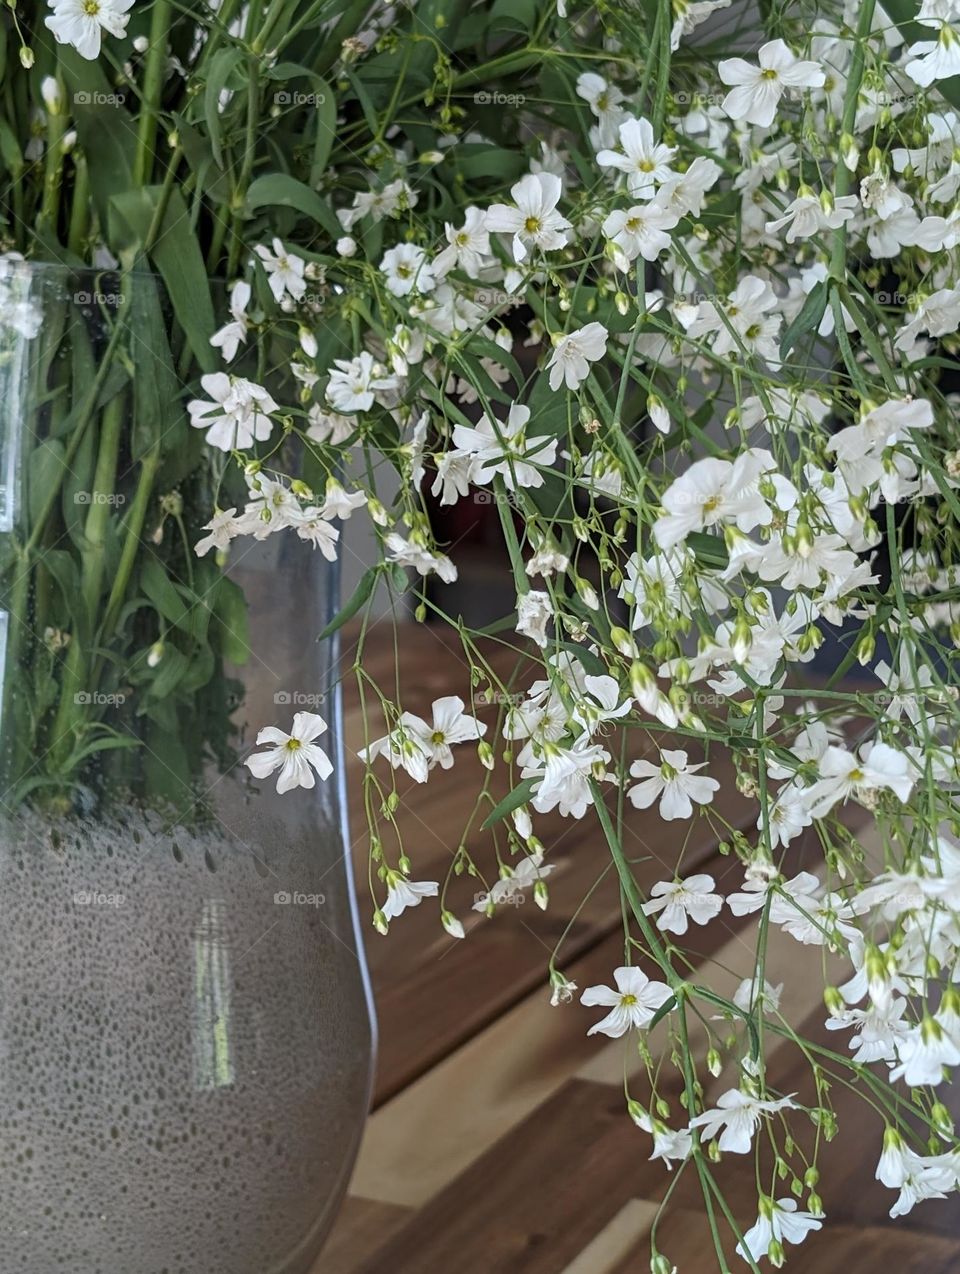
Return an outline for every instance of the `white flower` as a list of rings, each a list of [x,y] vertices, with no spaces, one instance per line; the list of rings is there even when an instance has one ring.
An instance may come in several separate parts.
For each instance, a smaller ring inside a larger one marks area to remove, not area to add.
[[[627,795],[636,808],[647,809],[660,796],[660,816],[666,820],[691,818],[693,811],[692,800],[702,805],[709,804],[720,785],[717,781],[706,776],[699,776],[696,772],[705,767],[705,762],[689,765],[687,751],[666,749],[660,752],[661,761],[660,766],[646,760],[635,760],[630,767],[630,775],[642,781],[629,789]]]
[[[826,206],[821,198],[811,191],[807,194],[802,193],[787,206],[783,216],[767,222],[764,229],[769,233],[773,233],[787,226],[786,241],[793,244],[798,238],[807,238],[824,230],[831,230],[839,228],[854,216],[859,202],[856,196],[842,196],[835,200],[829,200]]]
[[[621,104],[625,97],[617,85],[612,85],[600,75],[592,72],[584,72],[578,78],[576,84],[576,93],[586,101],[599,122],[600,137],[603,145],[610,145],[616,139],[616,131],[624,114]]]
[[[457,578],[457,567],[447,556],[433,552],[412,540],[406,540],[398,533],[392,532],[385,537],[384,544],[388,559],[402,566],[413,568],[423,577],[434,573],[446,583],[453,583]]]
[[[706,1110],[689,1121],[690,1128],[702,1128],[701,1141],[711,1140],[720,1134],[718,1145],[721,1151],[745,1154],[749,1152],[762,1115],[788,1108],[796,1108],[791,1096],[775,1100],[762,1100],[738,1089],[730,1089],[720,1096],[715,1107]]]
[[[721,60],[718,64],[718,71],[721,81],[732,88],[723,101],[723,109],[731,118],[768,128],[773,122],[781,96],[787,88],[824,87],[825,74],[817,62],[798,60],[782,40],[778,39],[762,45],[758,53],[758,67],[739,58]]]
[[[557,807],[561,815],[582,818],[594,798],[589,781],[610,762],[610,754],[599,744],[590,743],[589,735],[585,734],[569,746],[551,745],[542,762],[522,766],[521,778],[536,778],[540,779],[530,803],[538,813],[547,813]]]
[[[960,74],[960,40],[949,23],[942,23],[937,40],[916,42],[906,52],[910,59],[905,65],[904,70],[917,85],[926,88],[938,80],[949,78]]]
[[[272,242],[272,252],[263,245],[256,245],[255,251],[260,259],[267,274],[269,287],[277,303],[281,303],[286,295],[295,301],[300,300],[306,293],[305,260],[285,250],[280,239],[275,237]]]
[[[893,1128],[886,1128],[884,1136],[883,1150],[874,1176],[887,1187],[900,1190],[900,1195],[888,1214],[893,1218],[908,1214],[917,1202],[933,1198],[946,1198],[948,1193],[957,1188],[960,1169],[956,1156],[942,1155],[921,1156],[904,1145],[901,1137]]]
[[[602,225],[603,234],[616,245],[623,257],[623,263],[631,263],[638,255],[647,261],[654,261],[660,253],[670,246],[670,237],[667,232],[678,224],[679,218],[676,212],[663,206],[657,199],[647,204],[634,206],[626,210],[615,210],[606,217]]]
[[[944,1081],[944,1067],[960,1065],[960,1047],[934,1018],[926,1014],[918,1026],[908,1031],[905,1038],[898,1042],[897,1049],[899,1064],[890,1071],[891,1082],[902,1078],[909,1087],[917,1087],[927,1085],[936,1086]]]
[[[544,478],[533,465],[549,466],[555,461],[557,442],[556,436],[545,435],[527,439],[525,429],[530,417],[530,408],[517,404],[512,404],[506,422],[492,420],[485,414],[476,427],[455,424],[453,432],[454,447],[462,454],[477,459],[473,480],[478,483],[487,483],[497,474],[501,475],[507,488],[512,491],[518,488],[536,488],[543,485]]]
[[[236,516],[236,508],[229,509],[215,513],[213,517],[204,527],[210,534],[197,542],[195,546],[195,552],[197,556],[205,556],[212,547],[223,553],[229,548],[231,540],[241,533],[241,525]]]
[[[741,348],[762,358],[772,366],[779,366],[779,350],[775,340],[781,324],[781,314],[774,312],[783,307],[768,281],[751,274],[741,279],[735,290],[719,308],[714,301],[706,300],[699,305],[697,315],[688,328],[691,337],[715,332],[713,348],[716,355],[740,354]]]
[[[252,446],[255,441],[264,441],[270,437],[273,426],[269,413],[278,410],[277,404],[264,388],[245,379],[221,372],[206,375],[201,378],[201,385],[212,401],[192,400],[187,404],[192,427],[206,429],[208,444],[224,451],[244,450]]]
[[[537,174],[527,174],[510,189],[515,205],[495,204],[486,211],[485,222],[487,231],[491,233],[504,233],[513,235],[513,256],[517,263],[524,262],[533,248],[543,251],[554,251],[566,245],[571,224],[556,211],[562,192],[562,182],[553,174],[541,172]]]
[[[124,38],[133,0],[54,0],[52,15],[48,15],[44,20],[45,25],[54,35],[58,43],[72,45],[83,58],[94,61],[99,55],[103,30],[119,38]]]
[[[692,1147],[692,1136],[688,1128],[672,1129],[657,1119],[652,1119],[648,1113],[634,1103],[630,1103],[630,1114],[635,1124],[653,1137],[654,1147],[649,1159],[661,1159],[669,1170],[673,1168],[673,1161],[684,1161],[689,1157]]]
[[[426,783],[431,766],[431,751],[426,740],[429,728],[423,719],[410,713],[404,712],[394,730],[359,751],[358,756],[368,764],[380,756],[385,757],[394,769],[403,769],[418,783]]]
[[[542,851],[538,852],[523,859],[513,868],[511,874],[503,877],[495,882],[488,893],[481,896],[473,905],[473,911],[485,912],[490,904],[496,905],[514,899],[536,886],[537,882],[546,878],[555,868],[557,864],[544,864]]]
[[[771,1242],[800,1244],[808,1233],[822,1229],[822,1219],[813,1213],[799,1211],[797,1201],[791,1198],[774,1199],[761,1196],[759,1203],[759,1214],[757,1222],[744,1235],[742,1242],[738,1243],[736,1250],[741,1257],[755,1262],[768,1255]]]
[[[541,649],[548,645],[547,628],[554,616],[553,606],[549,594],[540,590],[531,590],[517,597],[517,621],[516,630],[520,635],[530,637]]]
[[[430,766],[439,765],[445,769],[451,768],[454,762],[451,746],[459,743],[476,740],[486,733],[487,726],[465,712],[464,700],[457,696],[446,696],[434,701],[432,705],[432,723],[426,727],[424,742],[430,761]]]
[[[387,873],[388,894],[381,910],[384,917],[388,920],[397,918],[405,909],[418,906],[425,897],[438,896],[439,886],[438,882],[428,881],[415,882],[398,872],[392,871]]]
[[[231,362],[236,355],[240,344],[246,340],[249,324],[245,311],[251,296],[250,285],[241,279],[233,285],[230,294],[230,311],[232,319],[210,338],[210,344],[216,348],[220,348],[224,362]]]
[[[724,521],[733,521],[740,531],[747,532],[770,522],[774,514],[758,490],[760,478],[773,464],[771,454],[758,448],[742,452],[735,462],[709,457],[695,462],[667,488],[662,497],[663,516],[654,524],[654,536],[661,548],[671,548],[685,538],[691,531],[700,530]],[[781,488],[778,506],[789,507],[796,494]]]
[[[380,268],[384,275],[387,288],[394,296],[400,297],[408,295],[413,291],[428,293],[436,287],[436,281],[432,267],[428,262],[424,249],[412,243],[402,243],[386,251],[382,259]]]
[[[458,229],[451,223],[445,223],[445,234],[448,244],[435,258],[433,268],[437,277],[442,277],[455,267],[461,270],[470,278],[477,278],[489,260],[490,244],[485,215],[480,209],[471,205],[467,207],[463,225]]]
[[[872,803],[871,794],[883,789],[891,790],[903,802],[909,799],[915,780],[911,775],[908,757],[885,744],[878,742],[862,746],[858,757],[843,748],[831,745],[819,762],[820,777],[810,790],[809,801],[813,817],[820,818],[838,802],[851,796],[868,805]]]
[[[589,363],[600,360],[605,355],[608,330],[599,322],[592,322],[557,339],[548,366],[550,370],[549,385],[555,392],[563,382],[569,390],[576,390],[589,373]]]
[[[715,887],[714,879],[707,873],[693,875],[685,880],[656,882],[650,890],[651,899],[641,906],[645,915],[654,915],[658,913],[657,926],[661,931],[682,935],[687,932],[689,920],[701,925],[706,924],[722,910],[723,898],[713,891]]]
[[[252,755],[246,759],[245,763],[257,779],[264,779],[279,769],[276,791],[281,794],[300,786],[310,789],[315,785],[314,770],[323,781],[333,772],[333,765],[326,753],[315,744],[315,740],[328,729],[326,723],[317,713],[299,712],[294,716],[292,732],[287,734],[275,727],[262,728],[257,737],[257,745],[266,744],[273,745],[269,751]]]
[[[610,1007],[612,1011],[588,1030],[587,1035],[601,1033],[617,1039],[632,1029],[643,1029],[648,1025],[658,1009],[671,998],[672,992],[665,983],[650,980],[639,968],[624,966],[614,970],[615,989],[601,985],[586,988],[581,996],[581,1003],[588,1007],[600,1006]]]
[[[357,251],[357,244],[355,239],[351,236],[343,236],[338,238],[335,245],[335,249],[337,253],[341,258],[348,259],[354,257]]]
[[[774,986],[764,978],[762,988],[758,988],[757,979],[753,977],[744,979],[739,984],[733,998],[733,1003],[745,1012],[750,1012],[754,1007],[758,1007],[764,1012],[774,1013],[778,1010],[783,986],[782,982]]]
[[[347,415],[360,411],[368,411],[374,405],[376,393],[396,388],[396,380],[386,375],[385,369],[376,362],[370,352],[365,350],[351,360],[334,360],[334,368],[330,371],[326,394],[327,400],[337,412]]]
[[[335,446],[344,442],[357,430],[357,418],[352,415],[342,415],[334,411],[327,411],[319,404],[315,403],[310,406],[308,413],[309,424],[306,433],[307,437],[319,443],[328,443]]]
[[[602,167],[613,167],[627,174],[627,188],[632,196],[644,199],[652,198],[657,184],[662,183],[674,175],[670,167],[670,162],[676,154],[676,148],[656,143],[651,123],[644,118],[628,118],[619,125],[618,134],[622,151],[602,150],[597,155],[597,163]]]

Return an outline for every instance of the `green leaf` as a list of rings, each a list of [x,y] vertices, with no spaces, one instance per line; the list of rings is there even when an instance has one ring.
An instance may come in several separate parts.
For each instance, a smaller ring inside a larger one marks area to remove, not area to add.
[[[180,594],[168,577],[163,565],[156,557],[151,555],[146,558],[142,567],[140,581],[143,591],[160,614],[175,626],[181,629],[187,629],[189,621],[188,609]]]
[[[307,185],[284,173],[272,173],[256,178],[251,184],[247,193],[247,209],[251,214],[261,207],[280,206],[294,209],[323,227],[331,236],[340,236],[341,228],[328,203]]]
[[[100,105],[116,91],[99,62],[85,60],[69,45],[57,45],[57,56],[70,100],[70,111],[89,170],[91,195],[102,222],[107,224],[110,201],[115,196],[130,190],[136,146],[136,132],[126,109]]]
[[[28,507],[31,527],[38,521],[51,489],[59,489],[65,467],[65,445],[59,440],[47,439],[38,446],[30,455],[28,463]]]
[[[204,111],[213,158],[220,169],[224,166],[222,143],[220,99],[232,72],[243,62],[245,55],[239,48],[225,48],[218,51],[212,59],[204,93]]]
[[[495,32],[510,31],[524,34],[531,31],[536,23],[538,8],[536,0],[495,0],[490,12],[488,29],[491,33]]]
[[[648,1024],[644,1029],[648,1031],[652,1030],[666,1015],[676,1007],[677,1003],[676,995],[671,995],[656,1011]]]
[[[160,228],[149,248],[149,254],[163,280],[178,322],[186,335],[194,357],[204,372],[214,372],[219,364],[209,341],[216,328],[216,323],[205,264],[183,196],[177,188],[169,194]],[[111,200],[111,242],[117,251],[132,260],[147,247],[147,242],[163,190],[158,186],[124,191]]]
[[[359,611],[371,597],[377,583],[380,569],[377,565],[367,569],[361,578],[352,596],[337,614],[324,628],[317,637],[318,642],[324,640],[337,631]]]
[[[728,564],[729,558],[725,542],[721,537],[703,532],[693,532],[687,536],[686,543],[693,551],[698,561],[705,566],[716,568],[725,568]]]
[[[482,825],[483,830],[489,829],[513,811],[526,803],[533,794],[534,789],[540,782],[540,778],[530,778],[523,781],[509,793],[498,803],[487,817]]]
[[[246,599],[242,589],[232,580],[225,578],[220,583],[214,607],[214,611],[220,625],[220,648],[224,659],[236,665],[242,666],[248,661],[250,653],[248,611]]]
[[[800,311],[786,329],[780,343],[780,356],[784,361],[797,341],[807,332],[818,328],[826,309],[828,294],[828,281],[822,280],[815,284],[805,301]]]
[[[183,679],[189,667],[189,661],[185,655],[170,642],[165,642],[163,655],[157,667],[156,675],[148,687],[150,697],[157,699],[165,699],[174,691]]]
[[[133,344],[132,351],[136,372],[132,379],[133,395],[132,455],[134,460],[139,460],[152,448],[157,447],[162,454],[180,446],[185,438],[185,415],[180,401],[181,385],[175,371],[155,280],[148,275],[136,276],[131,285],[133,289],[130,312],[130,327]]]

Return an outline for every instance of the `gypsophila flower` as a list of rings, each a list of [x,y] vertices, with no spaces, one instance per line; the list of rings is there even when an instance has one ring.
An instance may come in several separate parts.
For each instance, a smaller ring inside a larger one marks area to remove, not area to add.
[[[279,770],[276,787],[277,793],[284,793],[297,787],[311,788],[315,786],[315,774],[325,781],[333,771],[333,765],[328,756],[314,741],[327,730],[327,724],[319,715],[307,712],[299,712],[294,715],[292,732],[288,734],[275,727],[265,727],[257,735],[257,745],[272,745],[268,751],[251,755],[245,763],[257,779],[264,779]]]

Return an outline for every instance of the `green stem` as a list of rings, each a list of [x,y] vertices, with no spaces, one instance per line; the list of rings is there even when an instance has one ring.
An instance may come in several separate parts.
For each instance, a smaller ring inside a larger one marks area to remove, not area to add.
[[[121,556],[100,627],[100,641],[108,639],[112,634],[134,566],[160,460],[160,448],[155,446],[143,459],[137,487],[125,527],[125,536]]]
[[[144,72],[141,109],[138,132],[138,143],[133,172],[134,186],[147,185],[155,150],[160,101],[166,77],[168,50],[168,38],[172,9],[170,0],[154,0],[149,38],[150,44]]]
[[[74,181],[71,204],[67,243],[69,251],[78,257],[84,257],[84,250],[89,229],[90,195],[89,169],[85,156],[81,153],[76,153],[73,160],[74,170]]]
[[[77,730],[83,719],[86,707],[81,697],[93,688],[87,684],[93,644],[92,635],[94,619],[101,594],[105,569],[105,544],[113,510],[120,443],[127,418],[125,393],[120,392],[103,409],[97,462],[94,477],[90,508],[85,522],[81,562],[80,602],[91,636],[88,643],[75,633],[65,661],[59,702],[52,732],[51,756],[54,769],[67,763],[77,741]]]

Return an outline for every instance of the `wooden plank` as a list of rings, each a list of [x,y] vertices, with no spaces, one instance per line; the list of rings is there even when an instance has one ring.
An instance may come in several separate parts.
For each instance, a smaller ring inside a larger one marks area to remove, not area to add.
[[[596,1052],[597,1041],[586,1036],[590,1016],[577,1004],[551,1007],[545,985],[521,1002],[373,1114],[367,1126],[350,1190],[369,1197],[410,1207],[423,1206],[565,1084],[580,1064]],[[567,971],[581,987],[610,977],[610,970],[622,959],[622,939],[614,933]]]
[[[349,1195],[344,1201],[333,1230],[320,1256],[308,1274],[352,1274],[358,1262],[365,1259],[379,1248],[402,1226],[409,1216],[408,1210],[380,1202]]]
[[[571,1081],[416,1213],[377,1253],[360,1262],[353,1274],[413,1274],[454,1269],[463,1274],[555,1274],[582,1252],[629,1201],[643,1195],[645,1171],[641,1135],[625,1115],[622,1095],[604,1085]]]
[[[648,1233],[657,1213],[657,1206],[645,1200],[634,1199],[629,1201],[560,1274],[613,1274],[625,1255],[635,1247],[643,1236]]]

